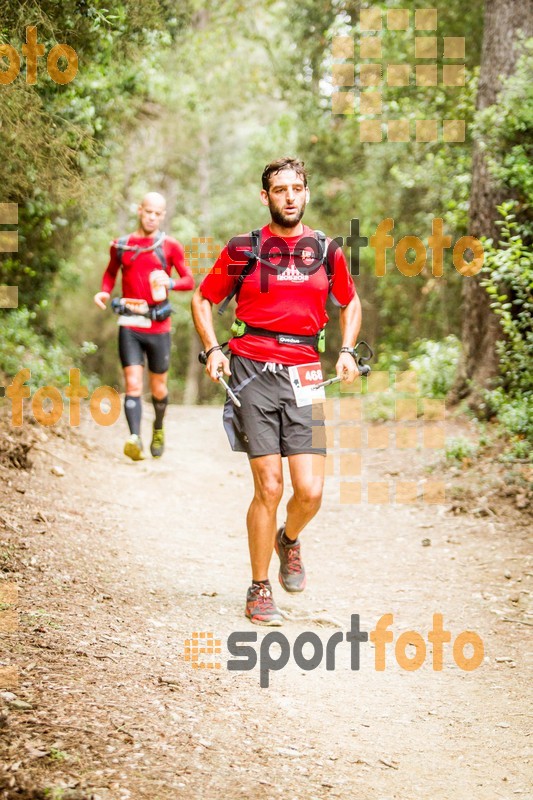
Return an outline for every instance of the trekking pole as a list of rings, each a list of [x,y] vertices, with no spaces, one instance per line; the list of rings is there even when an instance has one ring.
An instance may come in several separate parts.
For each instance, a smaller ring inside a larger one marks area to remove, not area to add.
[[[222,376],[222,374],[217,374],[217,379],[221,385],[225,388],[230,398],[236,407],[240,408],[242,404],[240,401],[231,389],[228,384]],[[206,353],[203,349],[198,356],[199,362],[206,366],[207,360]],[[219,372],[223,369],[220,365]]]
[[[354,354],[357,354],[357,351],[360,346],[364,346],[367,351],[368,355],[359,355],[355,360],[361,377],[367,377],[371,372],[371,368],[366,362],[372,358],[374,354],[367,342],[361,340],[354,349]],[[314,385],[312,388],[314,390],[338,383],[342,381],[340,377],[335,377]]]

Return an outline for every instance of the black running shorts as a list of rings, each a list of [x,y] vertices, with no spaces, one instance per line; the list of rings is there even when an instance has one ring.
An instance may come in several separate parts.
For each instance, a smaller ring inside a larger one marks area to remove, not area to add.
[[[119,329],[119,354],[122,367],[137,365],[144,366],[146,356],[150,372],[157,374],[164,374],[169,370],[171,337],[169,332],[155,334],[135,331],[122,325]]]
[[[280,454],[284,456],[306,453],[326,455],[326,439],[322,406],[317,404],[297,407],[290,380],[287,366],[277,364],[275,373],[265,368],[265,364],[232,354],[230,361],[231,374],[229,385],[242,404],[240,409],[228,398],[224,407],[224,426],[233,450],[247,453],[250,459],[272,454]]]

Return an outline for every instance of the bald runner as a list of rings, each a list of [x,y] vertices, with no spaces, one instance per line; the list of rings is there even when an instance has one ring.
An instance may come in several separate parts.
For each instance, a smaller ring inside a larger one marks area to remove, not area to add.
[[[135,232],[115,240],[111,244],[109,262],[102,279],[101,289],[94,297],[94,302],[105,311],[120,270],[122,284],[121,303],[117,306],[119,327],[118,342],[119,356],[124,373],[125,393],[124,410],[130,434],[124,446],[124,454],[136,462],[145,458],[141,436],[142,404],[141,399],[143,388],[145,361],[148,368],[148,379],[155,416],[152,427],[151,454],[155,459],[163,455],[165,439],[163,422],[168,402],[168,390],[167,386],[171,341],[171,308],[168,298],[169,291],[188,291],[194,288],[194,277],[185,262],[183,246],[176,240],[166,235],[161,229],[166,213],[166,199],[157,192],[150,192],[145,195],[137,209],[138,225]],[[171,277],[174,270],[178,277]]]

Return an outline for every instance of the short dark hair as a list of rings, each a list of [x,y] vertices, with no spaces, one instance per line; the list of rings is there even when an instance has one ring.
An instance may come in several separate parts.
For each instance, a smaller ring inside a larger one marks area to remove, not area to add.
[[[272,162],[266,165],[262,175],[262,186],[264,190],[268,192],[270,185],[270,177],[285,169],[290,169],[292,170],[302,177],[304,184],[307,188],[307,174],[305,168],[304,162],[298,159],[287,157],[283,157]]]

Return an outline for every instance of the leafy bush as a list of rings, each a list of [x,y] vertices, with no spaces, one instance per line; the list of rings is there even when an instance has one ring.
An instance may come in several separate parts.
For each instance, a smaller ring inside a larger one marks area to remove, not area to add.
[[[395,419],[396,400],[396,394],[390,390],[383,392],[372,394],[366,394],[364,398],[364,417],[365,421],[376,422],[390,421]]]
[[[424,397],[445,398],[451,388],[454,379],[460,352],[460,343],[456,336],[451,335],[440,341],[425,340],[419,346],[419,353],[411,361],[411,367],[417,373],[419,394]]]
[[[401,350],[385,342],[380,349],[379,355],[372,367],[373,371],[403,371],[409,369],[409,353]]]
[[[7,378],[13,378],[21,369],[28,368],[31,372],[30,386],[54,385],[60,387],[68,383],[69,371],[73,367],[82,369],[84,355],[92,350],[91,343],[84,342],[79,351],[72,352],[66,345],[58,343],[56,338],[53,344],[43,335],[36,332],[33,328],[35,313],[26,308],[21,308],[5,314],[2,318],[2,348],[0,352],[0,374],[4,374]],[[96,376],[84,377],[85,381],[91,389],[97,385]]]
[[[447,440],[445,454],[447,460],[454,460],[462,462],[466,459],[470,459],[476,456],[478,448],[474,443],[463,437],[458,437]]]
[[[512,212],[516,204],[512,200],[497,207],[504,218],[496,222],[502,227],[499,249],[489,243],[486,248],[486,261],[483,269],[484,279],[482,283],[491,298],[491,309],[499,316],[505,338],[498,343],[502,383],[507,393],[512,396],[533,392],[533,375],[531,368],[533,353],[533,259],[528,245],[524,240],[524,228],[516,221],[516,217]]]
[[[516,203],[507,201],[498,208],[503,217],[499,223],[502,229],[500,245],[497,250],[490,242],[486,249],[483,284],[491,299],[491,309],[499,316],[504,337],[497,345],[500,364],[500,386],[486,395],[487,403],[493,410],[504,429],[513,436],[523,438],[533,445],[533,373],[531,366],[533,359],[533,262],[526,240],[527,233],[512,212]]]
[[[486,394],[487,404],[495,413],[503,430],[511,436],[511,457],[526,458],[533,443],[533,372],[531,368],[533,353],[533,260],[531,253],[533,230],[531,219],[531,199],[533,195],[533,150],[531,133],[533,129],[533,38],[523,42],[523,53],[518,61],[513,75],[505,81],[498,103],[482,111],[477,118],[478,133],[492,176],[514,198],[498,206],[502,219],[495,223],[501,227],[501,237],[497,244],[490,241],[485,244],[486,261],[483,271],[483,284],[490,297],[492,310],[499,318],[505,338],[497,344],[500,363],[500,387]]]
[[[489,169],[498,182],[512,189],[513,196],[518,197],[521,203],[530,203],[533,195],[533,171],[532,167],[533,151],[531,132],[533,128],[533,38],[523,42],[523,52],[518,60],[513,74],[505,81],[497,103],[477,113],[476,126],[478,135],[482,140],[484,149],[487,154]]]

